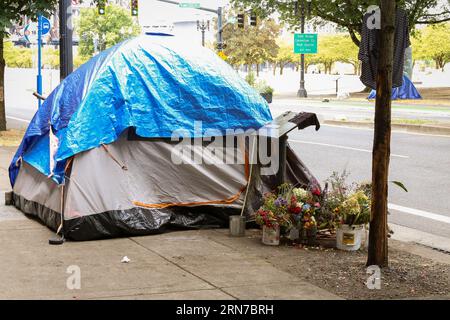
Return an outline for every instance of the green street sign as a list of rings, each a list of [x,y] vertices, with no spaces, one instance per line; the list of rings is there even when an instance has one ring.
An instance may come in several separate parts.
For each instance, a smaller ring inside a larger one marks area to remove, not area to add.
[[[318,51],[318,34],[295,34],[294,37],[294,53],[299,54],[316,54]]]
[[[187,2],[183,3],[179,3],[179,7],[182,8],[193,8],[197,9],[201,7],[200,4],[201,3],[192,3]]]

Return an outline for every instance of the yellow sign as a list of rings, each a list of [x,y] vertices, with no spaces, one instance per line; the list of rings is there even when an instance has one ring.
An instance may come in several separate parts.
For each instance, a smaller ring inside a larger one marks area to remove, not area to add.
[[[343,244],[348,245],[350,246],[355,245],[355,239],[354,234],[350,233],[344,233],[343,236]]]
[[[218,54],[219,57],[225,61],[227,60],[227,55],[222,51],[221,50]]]

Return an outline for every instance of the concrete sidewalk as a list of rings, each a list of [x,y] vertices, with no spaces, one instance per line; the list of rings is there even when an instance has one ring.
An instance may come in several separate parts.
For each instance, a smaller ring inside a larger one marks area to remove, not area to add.
[[[8,171],[9,165],[17,149],[17,147],[6,147],[2,146],[1,148],[0,146],[0,191],[6,191],[11,189],[11,184],[10,184]],[[1,202],[3,205],[3,199],[2,197]]]
[[[0,211],[0,299],[340,299],[336,295],[297,278],[279,269],[257,255],[257,251],[273,249],[261,245],[259,239],[251,238],[230,238],[226,230],[207,230],[174,232],[150,236],[83,242],[67,242],[60,246],[52,246],[48,244],[48,239],[54,236],[53,232],[39,222],[27,217],[14,207],[4,205],[4,192],[11,189],[8,174],[8,167],[17,147],[0,147]],[[81,272],[81,290],[68,290],[66,283],[71,274],[66,271],[71,266],[78,266]],[[127,256],[132,260],[128,263],[120,263],[123,256]]]
[[[188,299],[340,299],[344,297],[344,293],[324,284],[331,278],[311,279],[307,273],[316,268],[318,273],[325,273],[339,280],[341,273],[349,271],[366,277],[363,261],[355,262],[358,271],[347,264],[332,265],[333,260],[338,261],[361,259],[364,253],[328,252],[305,254],[306,250],[298,250],[292,247],[274,247],[261,245],[260,231],[248,231],[246,237],[237,238],[229,237],[227,229],[180,231],[148,236],[83,242],[67,242],[60,246],[50,246],[47,240],[54,236],[53,232],[39,222],[29,218],[12,206],[4,206],[4,192],[0,192],[0,299]],[[394,236],[398,241],[390,242],[390,248],[403,253],[394,255],[394,260],[404,259],[404,253],[410,253],[417,257],[424,257],[417,263],[428,266],[433,260],[450,266],[450,256],[428,248],[442,242],[441,238],[398,227]],[[2,191],[10,190],[7,168],[15,151],[15,147],[0,147],[0,182]],[[71,278],[70,268],[80,269],[81,288],[72,290],[66,285]],[[132,260],[128,263],[120,262],[124,255]],[[322,270],[325,264],[331,264],[330,270]],[[425,239],[424,247],[416,245]],[[317,259],[325,254],[329,258]],[[365,282],[358,280],[361,287]]]
[[[210,230],[174,232],[150,236],[83,242],[68,242],[60,246],[52,246],[48,244],[48,239],[53,236],[52,232],[36,221],[27,218],[12,207],[0,206],[0,278],[0,299],[338,299],[339,297],[278,269],[257,255],[243,249],[253,245],[256,240],[249,238],[230,238],[225,230]],[[66,283],[71,274],[66,271],[71,266],[79,266],[81,273],[81,290],[71,290],[67,288]],[[128,263],[120,263],[123,256],[127,256],[132,260]],[[264,246],[259,245],[264,251]]]

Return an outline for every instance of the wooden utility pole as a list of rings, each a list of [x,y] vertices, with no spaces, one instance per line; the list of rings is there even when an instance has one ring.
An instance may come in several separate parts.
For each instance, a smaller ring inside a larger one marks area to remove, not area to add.
[[[391,124],[391,103],[394,47],[396,6],[396,2],[392,0],[380,0],[381,25],[381,29],[379,33],[379,58],[378,63],[375,114],[374,137],[372,167],[372,200],[368,255],[367,265],[388,266],[387,212],[388,196],[388,179],[390,156]]]

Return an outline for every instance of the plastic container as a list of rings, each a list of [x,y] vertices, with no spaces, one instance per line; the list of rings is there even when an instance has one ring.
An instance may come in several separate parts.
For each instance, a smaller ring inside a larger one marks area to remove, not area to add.
[[[230,236],[239,237],[245,236],[245,227],[246,225],[245,216],[235,215],[234,216],[230,216],[229,225]]]
[[[362,242],[364,238],[364,225],[355,225],[351,226],[347,225],[341,225],[337,228],[336,235],[336,245],[338,249],[342,250],[351,251],[355,251],[360,249]]]
[[[275,226],[271,228],[269,228],[264,225],[263,227],[262,242],[263,244],[275,246],[279,245],[280,241],[280,230],[279,226]]]

